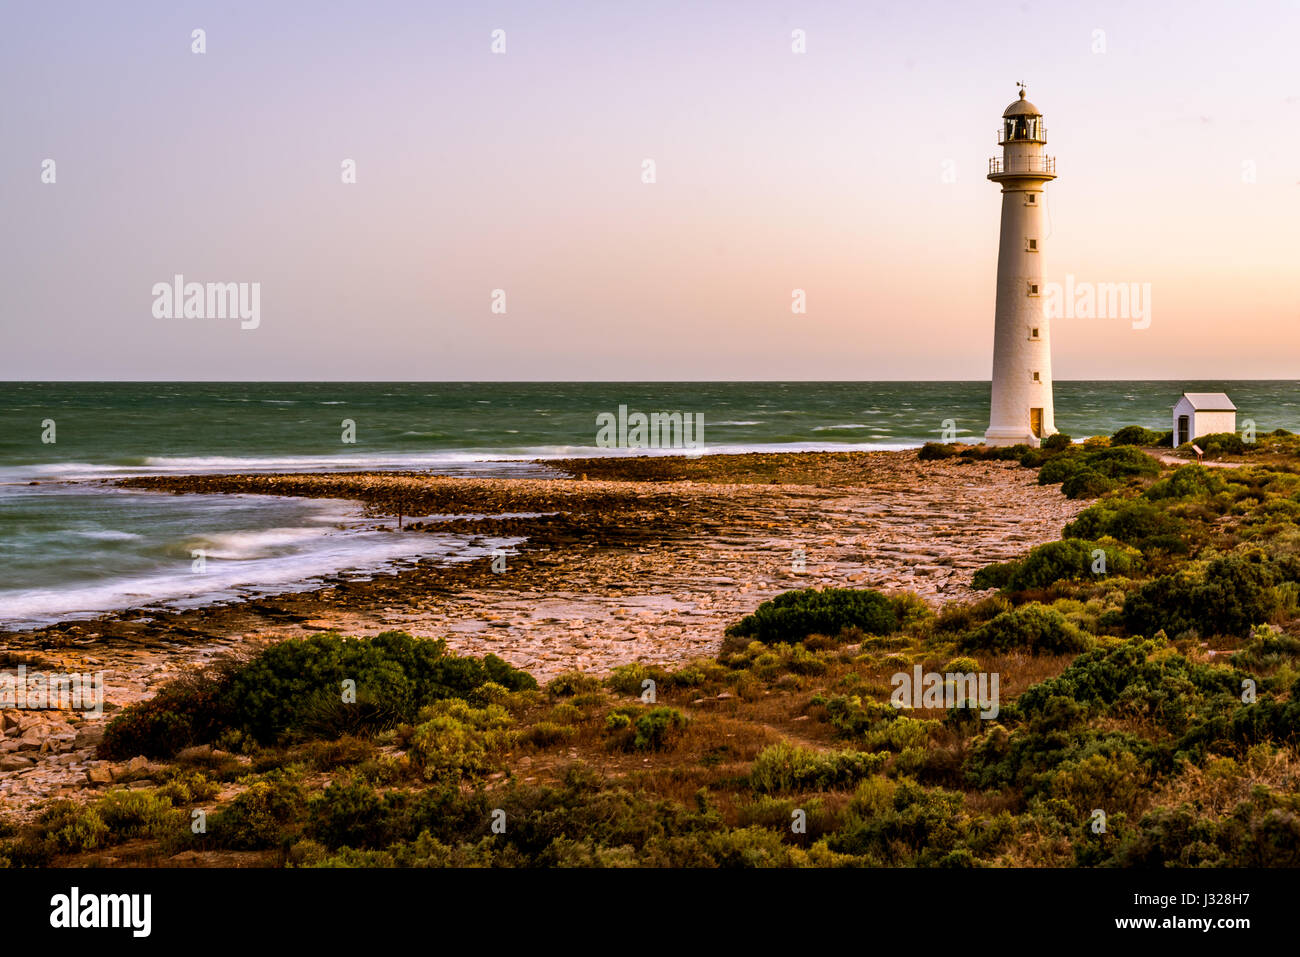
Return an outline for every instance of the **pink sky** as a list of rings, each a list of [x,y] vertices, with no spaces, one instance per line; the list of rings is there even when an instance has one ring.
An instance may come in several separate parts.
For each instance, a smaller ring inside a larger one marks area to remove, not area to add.
[[[1048,187],[1047,280],[1151,283],[1152,325],[1140,331],[1122,320],[1056,320],[1052,337],[1056,378],[1296,378],[1300,339],[1300,71],[1300,5],[883,3],[480,4],[452,13],[435,3],[173,4],[10,6],[0,17],[0,78],[10,94],[0,175],[5,202],[0,378],[409,379],[982,379],[990,375],[999,188],[983,179],[1001,113],[1023,79],[1044,115],[1060,178]],[[153,317],[151,287],[178,273],[197,281],[261,282],[261,325]],[[790,313],[792,289],[807,290],[808,314]],[[207,30],[207,53],[190,53],[192,28]],[[339,164],[354,158],[359,182],[342,184]],[[506,30],[507,53],[491,54],[491,30]],[[807,31],[807,54],[791,53],[793,29]],[[495,288],[507,293],[507,314],[489,312]],[[56,159],[57,183],[39,181],[44,159]],[[640,182],[645,158],[656,161],[657,183]]]

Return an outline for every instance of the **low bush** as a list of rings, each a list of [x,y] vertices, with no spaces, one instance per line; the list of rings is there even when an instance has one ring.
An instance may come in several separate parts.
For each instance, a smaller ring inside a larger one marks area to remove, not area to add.
[[[995,587],[1011,591],[1045,588],[1058,581],[1095,579],[1106,574],[1129,575],[1135,567],[1137,552],[1113,542],[1105,544],[1085,539],[1067,538],[1034,547],[1024,559],[988,566],[978,571],[973,578],[972,587],[979,589]]]
[[[462,700],[452,699],[439,702],[421,712],[419,724],[414,728],[408,753],[412,765],[424,780],[444,784],[479,781],[496,768],[504,751],[510,746],[512,738],[507,729],[512,722],[509,713],[499,705],[489,705],[484,708],[475,708]]]
[[[279,845],[287,828],[298,823],[306,804],[305,792],[299,774],[277,770],[252,783],[229,804],[214,812],[208,819],[207,839],[219,847],[242,850],[265,849]]]
[[[1185,571],[1161,576],[1145,583],[1126,596],[1123,610],[1124,624],[1130,633],[1150,636],[1161,630],[1172,638],[1191,633],[1204,637],[1213,635],[1248,636],[1252,625],[1267,623],[1278,601],[1272,587],[1276,578],[1268,563],[1257,558],[1231,555],[1214,560],[1200,577]]]
[[[954,457],[959,453],[955,445],[942,443],[926,442],[918,452],[918,460],[923,461],[929,461],[942,460]]]
[[[1216,471],[1197,464],[1187,464],[1176,469],[1168,476],[1153,483],[1142,495],[1147,499],[1153,501],[1207,497],[1216,494],[1224,489],[1226,483]]]
[[[264,744],[315,738],[367,734],[413,721],[421,706],[453,696],[478,702],[497,699],[511,692],[536,689],[536,680],[491,654],[480,659],[450,655],[444,641],[418,639],[401,632],[387,632],[370,639],[351,639],[328,633],[276,643],[243,664],[226,663],[168,684],[152,699],[129,707],[109,723],[99,750],[100,757],[168,756],[187,746],[227,738]],[[344,698],[345,688],[355,692],[355,701]]]
[[[1177,539],[1185,530],[1184,524],[1151,502],[1141,499],[1108,498],[1091,505],[1065,526],[1063,534],[1068,538],[1091,540],[1107,538],[1147,551],[1155,540]]]
[[[1089,637],[1066,619],[1060,612],[1036,602],[1032,602],[1001,614],[963,636],[957,644],[961,650],[1007,651],[1014,649],[1027,649],[1036,654],[1044,653],[1061,654],[1084,650],[1089,644]]]
[[[1110,443],[1111,447],[1126,446],[1135,446],[1152,447],[1160,445],[1162,433],[1136,425],[1130,425],[1120,429],[1111,436]]]
[[[858,782],[881,770],[887,759],[887,755],[845,750],[841,751],[821,752],[781,742],[764,749],[756,758],[749,775],[750,786],[759,793],[774,793],[844,789],[854,787]]]
[[[1116,487],[1116,481],[1090,468],[1084,468],[1068,476],[1062,483],[1062,492],[1068,499],[1091,498],[1099,497]]]
[[[727,628],[727,636],[753,639],[764,643],[797,642],[812,634],[836,635],[846,628],[856,627],[869,634],[883,635],[897,631],[900,626],[900,609],[898,601],[872,589],[805,589],[789,591],[759,605],[755,612]]]
[[[1240,435],[1229,433],[1214,433],[1196,438],[1193,443],[1185,444],[1182,449],[1190,449],[1192,444],[1197,445],[1207,455],[1213,458],[1225,455],[1242,455],[1248,450]]]
[[[1038,476],[1038,484],[1070,483],[1067,494],[1073,493],[1071,497],[1081,497],[1086,494],[1093,494],[1092,490],[1099,489],[1098,494],[1109,489],[1114,481],[1136,476],[1153,477],[1160,473],[1160,462],[1130,445],[1085,451],[1069,450],[1056,455],[1043,464]],[[1113,480],[1109,484],[1102,480]]]

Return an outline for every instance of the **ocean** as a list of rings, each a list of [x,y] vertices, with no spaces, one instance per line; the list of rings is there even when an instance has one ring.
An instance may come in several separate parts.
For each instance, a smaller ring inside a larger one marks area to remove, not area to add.
[[[598,415],[679,412],[702,417],[704,452],[902,449],[939,439],[947,426],[962,440],[977,441],[987,424],[988,382],[384,383],[194,383],[0,382],[0,627],[17,628],[126,607],[169,607],[309,587],[326,573],[343,570],[361,576],[419,559],[463,560],[513,544],[451,535],[392,535],[348,503],[255,496],[168,496],[71,481],[159,473],[356,469],[432,469],[444,474],[523,475],[538,471],[528,460],[648,451],[598,447]],[[1226,391],[1237,405],[1239,427],[1249,418],[1261,433],[1280,427],[1300,431],[1300,383],[1289,381],[1056,381],[1056,427],[1078,439],[1135,424],[1167,430],[1173,405],[1183,391]]]

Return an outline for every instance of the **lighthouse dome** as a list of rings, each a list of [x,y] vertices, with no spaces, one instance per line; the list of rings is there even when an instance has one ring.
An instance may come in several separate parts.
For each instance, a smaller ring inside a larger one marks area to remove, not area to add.
[[[1012,103],[1003,113],[1003,117],[1030,116],[1042,116],[1041,111],[1033,104],[1025,99],[1025,91],[1021,89],[1018,100]]]

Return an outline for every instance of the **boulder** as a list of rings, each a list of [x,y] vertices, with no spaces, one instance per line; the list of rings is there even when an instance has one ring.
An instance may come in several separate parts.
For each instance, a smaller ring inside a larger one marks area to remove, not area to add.
[[[75,748],[97,747],[103,740],[105,726],[101,721],[85,725],[75,734],[74,743]]]

